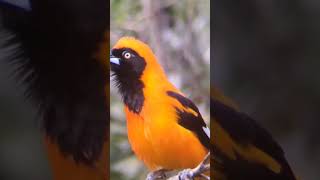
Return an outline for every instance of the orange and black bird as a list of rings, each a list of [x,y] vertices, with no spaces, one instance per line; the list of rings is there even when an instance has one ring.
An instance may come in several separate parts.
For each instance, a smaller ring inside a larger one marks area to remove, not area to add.
[[[212,177],[216,180],[271,180],[294,180],[296,179],[285,157],[283,150],[267,131],[260,126],[251,118],[247,115],[237,110],[238,109],[235,104],[216,89],[212,88],[211,95],[211,120],[212,138],[211,143],[213,147],[211,162]]]
[[[109,125],[109,65],[107,61],[109,53],[109,2],[105,0],[56,0],[52,1],[40,0],[25,1],[24,6],[13,4],[21,1],[0,0],[1,34],[1,44],[12,51],[7,58],[10,63],[15,64],[17,77],[27,86],[26,96],[38,107],[43,129],[43,137],[51,167],[53,179],[58,180],[99,180],[108,179],[109,145],[108,147]]]
[[[163,170],[177,170],[193,168],[200,164],[209,151],[210,141],[210,130],[206,125],[196,105],[182,93],[172,84],[168,80],[156,57],[150,48],[144,43],[132,37],[122,37],[111,50],[110,59],[111,67],[116,85],[124,103],[127,123],[128,138],[132,149],[138,158],[153,172],[148,175],[148,179],[153,179],[156,172]]]

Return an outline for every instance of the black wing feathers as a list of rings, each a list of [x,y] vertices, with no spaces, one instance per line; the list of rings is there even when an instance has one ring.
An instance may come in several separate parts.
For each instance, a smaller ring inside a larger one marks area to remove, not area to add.
[[[198,109],[194,103],[192,101],[181,95],[172,91],[168,91],[167,94],[172,97],[179,101],[184,107],[187,107],[195,111],[198,115],[196,116],[193,114],[189,112],[184,111],[178,108],[176,108],[177,113],[179,117],[178,123],[185,128],[195,133],[199,140],[202,144],[204,146],[208,149],[210,149],[210,139],[205,133],[203,128],[207,127]]]
[[[245,114],[237,111],[216,100],[211,98],[211,115],[214,119],[232,138],[236,142],[243,145],[247,145],[251,144],[255,146],[268,154],[273,158],[279,163],[281,164],[281,171],[279,175],[271,171],[267,168],[262,165],[253,162],[249,162],[245,159],[243,159],[239,154],[236,160],[231,160],[226,156],[220,150],[214,146],[213,151],[216,158],[220,160],[218,166],[221,171],[225,172],[225,176],[229,179],[286,179],[291,180],[295,178],[284,156],[284,153],[282,149],[279,145],[266,130],[259,126],[255,121]]]
[[[239,143],[246,145],[248,144],[252,144],[266,152],[271,155],[278,160],[283,159],[283,151],[281,147],[277,143],[267,131],[260,126],[252,119],[244,113],[238,112],[231,108],[215,100],[211,100],[212,114],[216,120],[230,135],[233,139]]]

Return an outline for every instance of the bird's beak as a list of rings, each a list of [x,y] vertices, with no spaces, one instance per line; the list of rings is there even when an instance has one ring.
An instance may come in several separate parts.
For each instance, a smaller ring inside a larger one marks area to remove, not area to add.
[[[120,58],[118,58],[114,56],[111,54],[110,55],[110,63],[114,65],[120,65]]]

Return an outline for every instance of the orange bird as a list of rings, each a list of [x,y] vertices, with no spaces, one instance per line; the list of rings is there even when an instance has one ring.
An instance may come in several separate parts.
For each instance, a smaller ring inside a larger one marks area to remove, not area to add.
[[[111,66],[116,84],[125,106],[125,111],[127,122],[128,139],[134,152],[139,159],[142,160],[149,169],[155,172],[148,175],[151,179],[156,171],[164,169],[169,170],[192,168],[196,167],[204,158],[209,151],[210,137],[210,132],[203,119],[196,105],[190,100],[173,85],[168,80],[163,70],[151,49],[144,43],[132,37],[122,37],[112,49],[110,58]]]
[[[43,137],[52,171],[53,180],[101,180],[108,179],[109,149],[108,143],[109,129],[109,64],[106,60],[108,56],[109,34],[109,2],[104,0],[58,0],[52,1],[30,0],[30,4],[18,5],[18,1],[0,1],[0,21],[10,36],[2,36],[1,42],[5,42],[6,48],[12,50],[8,58],[11,63],[17,65],[17,77],[26,85],[28,98],[38,107],[43,129]]]

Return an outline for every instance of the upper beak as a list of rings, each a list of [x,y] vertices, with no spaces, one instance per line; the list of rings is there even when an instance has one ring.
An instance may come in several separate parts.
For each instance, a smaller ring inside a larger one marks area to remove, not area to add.
[[[120,65],[120,58],[118,58],[114,56],[110,53],[110,62],[111,64]]]

